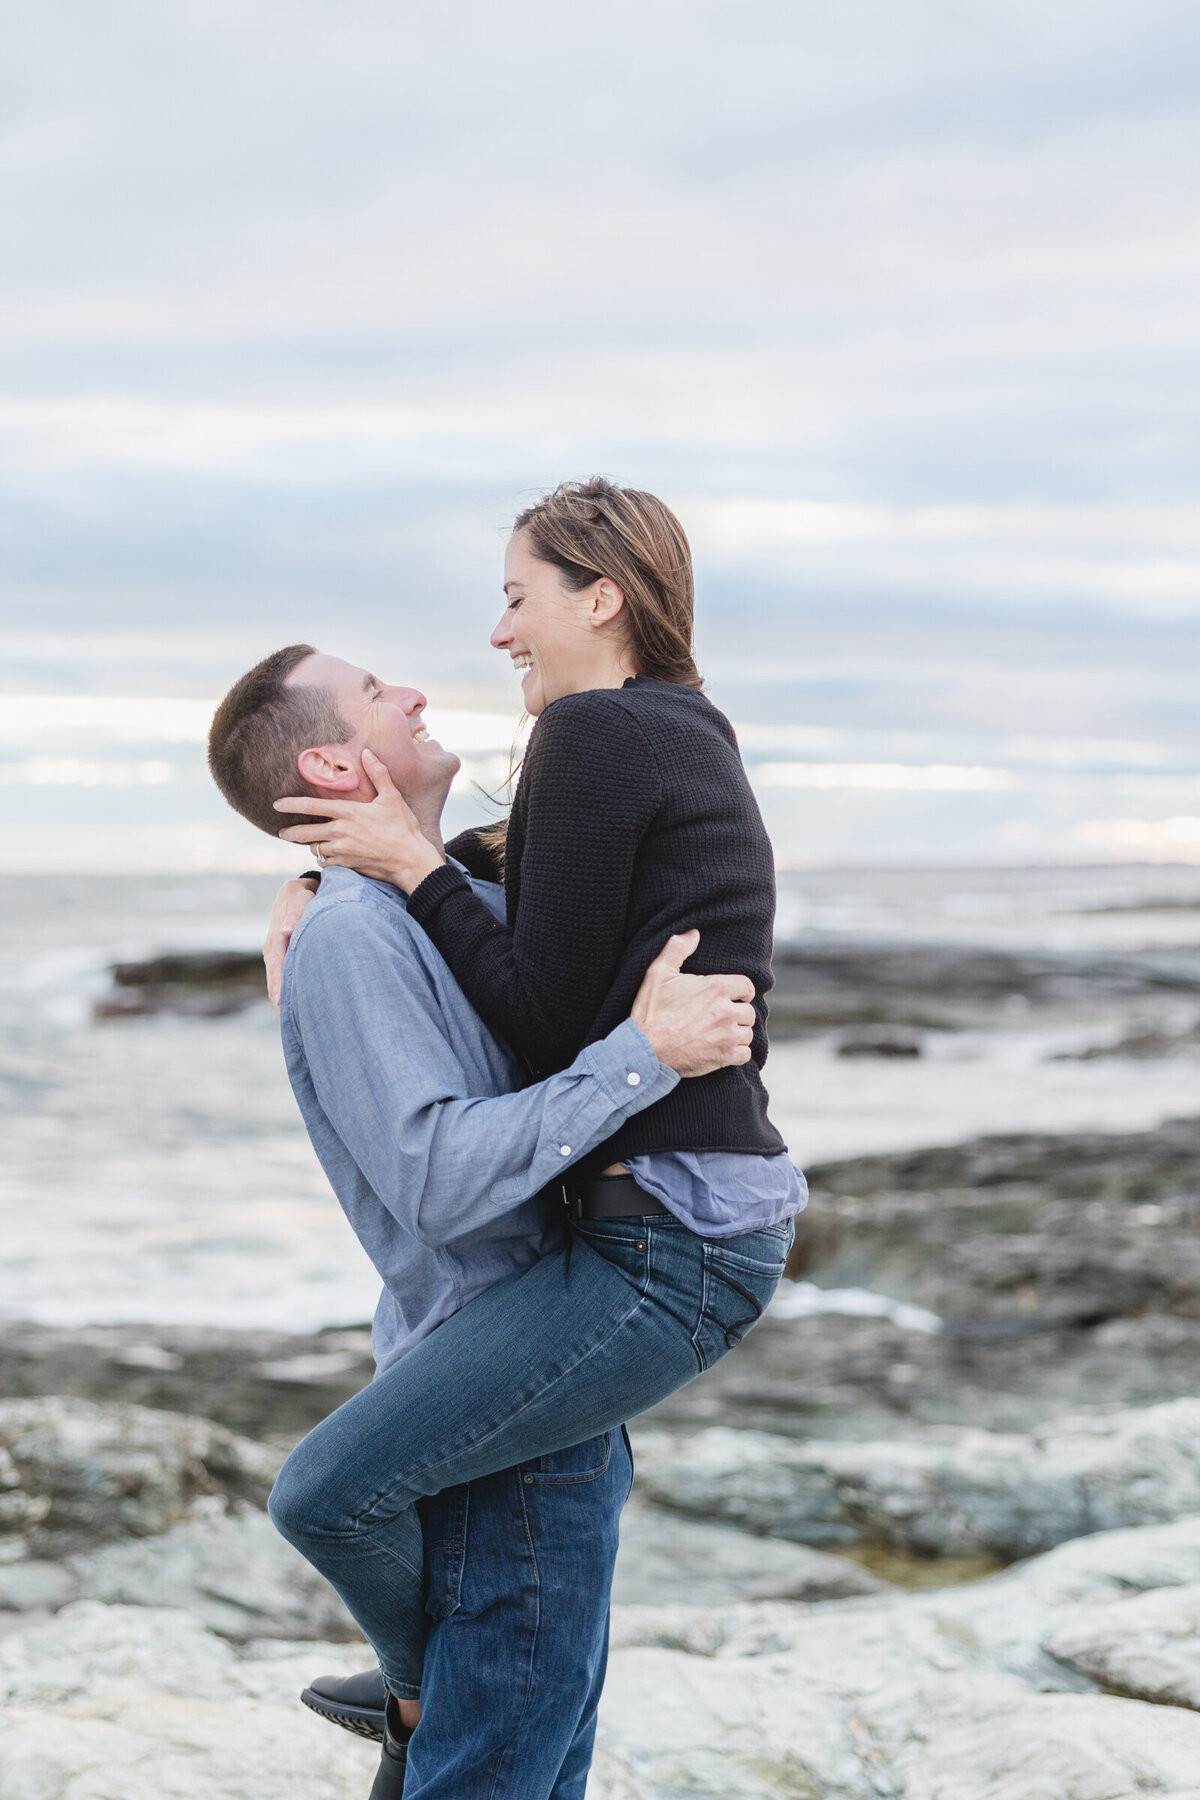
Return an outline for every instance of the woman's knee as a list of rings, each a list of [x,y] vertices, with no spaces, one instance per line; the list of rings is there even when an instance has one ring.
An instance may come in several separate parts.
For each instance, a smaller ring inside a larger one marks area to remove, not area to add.
[[[334,1479],[334,1469],[324,1467],[305,1439],[292,1453],[282,1467],[268,1498],[267,1509],[275,1528],[288,1540],[299,1546],[314,1538],[344,1535],[355,1530],[354,1500],[346,1492],[344,1482]],[[344,1476],[344,1465],[337,1473]]]

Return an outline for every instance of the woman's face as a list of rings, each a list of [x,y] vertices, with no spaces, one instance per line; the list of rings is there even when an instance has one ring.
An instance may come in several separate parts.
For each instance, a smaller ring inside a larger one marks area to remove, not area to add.
[[[490,639],[493,646],[507,653],[520,673],[526,712],[536,718],[555,698],[603,685],[619,685],[620,644],[611,628],[621,607],[620,590],[604,579],[576,594],[562,586],[558,568],[532,554],[525,530],[511,538],[505,557],[506,608]]]

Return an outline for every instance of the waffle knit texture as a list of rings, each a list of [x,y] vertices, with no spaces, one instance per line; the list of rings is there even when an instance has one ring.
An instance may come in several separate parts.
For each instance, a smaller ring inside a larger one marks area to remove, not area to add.
[[[537,1080],[566,1067],[584,1045],[597,1041],[628,1016],[647,966],[672,934],[696,927],[702,936],[686,972],[745,974],[754,985],[756,1018],[750,1063],[680,1083],[668,1096],[626,1124],[588,1159],[588,1168],[662,1150],[719,1150],[774,1155],[786,1147],[769,1121],[761,1071],[767,1052],[765,995],[770,987],[775,886],[772,850],[728,721],[699,691],[637,675],[620,687],[564,696],[545,708],[531,735],[508,825],[505,872],[507,925],[498,923],[456,867],[443,864],[409,898],[409,912],[428,932],[484,1022],[516,1050]],[[471,868],[480,865],[479,847],[467,834],[448,848]]]

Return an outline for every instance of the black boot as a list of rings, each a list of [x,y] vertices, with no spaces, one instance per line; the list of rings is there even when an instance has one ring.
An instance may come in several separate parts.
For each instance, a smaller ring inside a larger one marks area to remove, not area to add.
[[[323,1717],[358,1735],[376,1742],[382,1742],[384,1735],[384,1716],[387,1693],[381,1672],[377,1669],[342,1678],[318,1677],[301,1694],[302,1702]]]
[[[385,1706],[383,1740],[380,1764],[368,1800],[402,1800],[411,1730],[400,1723],[397,1702],[390,1695]]]

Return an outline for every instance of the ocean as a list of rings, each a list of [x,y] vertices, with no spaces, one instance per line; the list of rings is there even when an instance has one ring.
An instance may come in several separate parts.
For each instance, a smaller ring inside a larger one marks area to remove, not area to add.
[[[255,949],[275,887],[274,877],[7,877],[0,879],[0,1095],[6,1152],[0,1176],[0,1313],[62,1325],[108,1321],[165,1321],[307,1329],[368,1318],[377,1283],[314,1160],[287,1085],[273,1010],[265,1000],[229,1017],[146,1017],[95,1022],[91,1004],[110,987],[110,964],[164,950]],[[776,1117],[798,1163],[961,1139],[996,1130],[1138,1129],[1199,1108],[1200,1063],[1188,1055],[1078,1058],[1078,1051],[1118,1036],[1131,1008],[1085,994],[1071,1004],[985,1018],[972,1029],[927,1032],[919,1058],[837,1057],[837,1033],[822,1031],[776,1044],[766,1071]],[[1184,953],[1200,948],[1200,869],[1159,867],[1018,871],[822,871],[781,876],[779,944],[948,943],[1109,954]],[[1195,1026],[1195,1002],[1169,1000],[1175,1031]]]
[[[377,1280],[342,1217],[308,1145],[285,1078],[274,1012],[265,1000],[227,1018],[150,1017],[95,1021],[92,1003],[109,988],[111,963],[167,950],[252,949],[260,942],[276,876],[8,876],[0,879],[0,1091],[5,1151],[0,1177],[0,1313],[60,1325],[141,1320],[305,1330],[364,1321],[374,1308]],[[1184,1043],[1200,1012],[1186,992],[1125,998],[1083,984],[1068,1002],[1028,1009],[1019,997],[953,1030],[927,1030],[918,1057],[840,1056],[838,1032],[824,1029],[776,1044],[766,1070],[775,1115],[800,1166],[866,1152],[957,1141],[987,1131],[1137,1130],[1200,1109],[1200,1062],[1192,1052],[1080,1055],[1112,1044],[1144,1015]],[[780,877],[779,946],[862,944],[993,946],[1017,957],[1046,951],[1094,958],[1200,957],[1200,866],[1156,865],[1085,869],[789,872]]]

